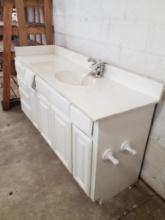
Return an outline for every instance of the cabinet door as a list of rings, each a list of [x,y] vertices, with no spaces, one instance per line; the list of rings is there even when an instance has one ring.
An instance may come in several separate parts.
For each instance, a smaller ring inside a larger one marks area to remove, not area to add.
[[[45,139],[48,143],[50,146],[51,144],[51,136],[50,119],[50,107],[48,102],[44,97],[39,94],[37,95],[38,99],[38,105],[39,115],[39,119],[38,123],[39,125],[39,129],[41,133]]]
[[[31,107],[27,104],[25,100],[21,99],[21,108],[22,110],[29,119],[31,120]]]
[[[30,96],[31,110],[31,119],[35,127],[38,129],[38,100],[36,91],[32,89],[30,89]]]
[[[59,157],[70,172],[72,172],[71,153],[71,125],[70,120],[57,110],[56,108],[52,107],[52,147],[53,149]]]
[[[73,158],[73,175],[82,188],[87,194],[88,195],[90,194],[91,176],[92,148],[92,140],[89,138],[83,133],[80,130],[73,126],[72,133],[73,131],[72,136]]]
[[[31,121],[31,109],[30,100],[30,96],[27,92],[23,87],[19,86],[19,90],[21,102],[21,106],[22,110]]]

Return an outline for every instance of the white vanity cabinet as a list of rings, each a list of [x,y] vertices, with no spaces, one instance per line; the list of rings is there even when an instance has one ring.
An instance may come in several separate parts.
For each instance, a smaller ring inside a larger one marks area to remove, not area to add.
[[[72,128],[72,141],[73,161],[73,175],[76,180],[82,188],[87,194],[88,195],[90,195],[91,181],[92,161],[92,139],[91,139],[81,131],[77,128],[74,125]]]
[[[71,173],[72,171],[72,157],[71,152],[72,154],[71,145],[71,122],[69,118],[68,118],[62,113],[53,105],[52,104],[51,113],[51,122],[52,128],[51,126],[52,133],[52,147],[53,149],[66,167]]]
[[[20,47],[16,48],[16,68],[18,76],[19,89],[21,98],[21,105],[24,112],[40,132],[53,150],[61,160],[87,195],[94,201],[99,200],[108,200],[138,180],[144,155],[147,140],[156,103],[158,103],[161,97],[163,89],[162,84],[107,64],[106,67],[105,76],[101,78],[92,78],[88,76],[90,70],[87,58],[66,49],[52,45],[47,46],[31,47]]]
[[[148,133],[153,113],[154,108],[153,104],[143,108],[128,112],[112,117],[108,117],[95,121],[91,119],[79,109],[73,105],[65,98],[38,76],[35,79],[34,76],[30,71],[26,71],[25,78],[19,79],[22,109],[25,113],[39,130],[44,138],[66,167],[73,175],[75,179],[87,195],[93,200],[99,200],[112,198],[116,194],[136,181],[138,178]],[[122,151],[121,146],[125,141],[130,142],[130,147],[136,151],[136,156],[127,151]],[[35,80],[35,88],[32,88],[33,80]],[[107,150],[110,151],[110,155],[107,155]]]

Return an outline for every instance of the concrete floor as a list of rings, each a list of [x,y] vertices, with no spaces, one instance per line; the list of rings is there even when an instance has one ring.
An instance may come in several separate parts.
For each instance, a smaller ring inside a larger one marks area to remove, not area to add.
[[[85,195],[69,173],[66,170],[60,161],[37,131],[26,117],[21,111],[19,107],[7,112],[0,111],[0,220],[113,220],[117,219],[132,220],[165,220],[165,203],[158,197],[146,186],[141,181],[131,189],[127,189],[112,200],[100,206],[96,203],[94,203]]]

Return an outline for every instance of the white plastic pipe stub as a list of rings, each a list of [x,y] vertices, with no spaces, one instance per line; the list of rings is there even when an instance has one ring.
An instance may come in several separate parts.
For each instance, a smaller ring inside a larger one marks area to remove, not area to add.
[[[103,153],[102,157],[103,161],[110,161],[113,165],[117,166],[119,164],[119,160],[118,159],[114,157],[112,150],[110,148],[108,149]]]
[[[121,145],[120,150],[123,151],[127,152],[132,155],[135,156],[137,153],[138,152],[134,149],[132,147],[129,141],[124,141]]]

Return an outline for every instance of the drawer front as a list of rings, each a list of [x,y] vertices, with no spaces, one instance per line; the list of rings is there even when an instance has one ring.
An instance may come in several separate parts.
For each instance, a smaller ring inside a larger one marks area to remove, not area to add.
[[[29,88],[33,87],[32,86],[32,85],[34,78],[34,74],[31,70],[27,69],[26,69],[23,78],[21,75],[17,75],[17,79],[18,81],[19,87],[21,87],[27,92],[29,92]]]
[[[56,108],[57,109],[61,112],[66,116],[70,117],[70,102],[66,99],[53,89],[52,88],[51,95],[51,102]]]
[[[26,69],[24,64],[23,64],[20,62],[16,61],[15,64],[17,75],[22,78],[24,78],[25,70]]]
[[[27,87],[25,83],[25,80],[23,79],[18,75],[17,74],[17,78],[19,87],[23,88],[23,90],[26,90],[27,93]]]
[[[73,106],[71,106],[71,120],[73,124],[90,137],[92,136],[93,128],[93,121],[89,118],[83,113],[75,107]]]
[[[35,74],[34,73],[34,72],[27,68],[25,72],[25,82],[28,88],[32,88],[32,86]]]
[[[50,86],[40,78],[38,77],[36,77],[36,88],[37,92],[38,92],[42,95],[48,100],[50,100],[50,96],[51,92]]]

